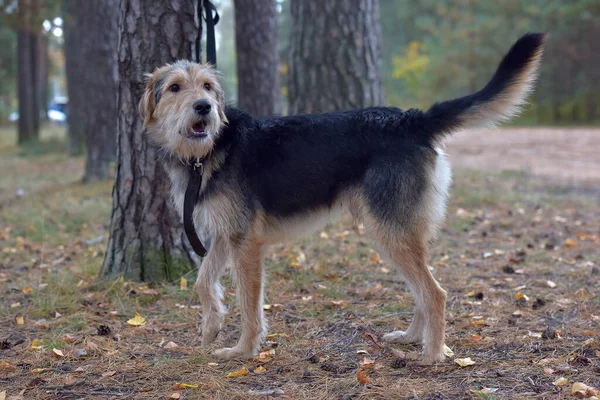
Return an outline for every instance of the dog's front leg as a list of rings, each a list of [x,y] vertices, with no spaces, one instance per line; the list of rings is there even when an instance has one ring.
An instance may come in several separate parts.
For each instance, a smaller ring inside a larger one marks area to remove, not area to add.
[[[248,240],[233,249],[234,261],[234,270],[237,287],[242,326],[240,339],[235,347],[215,350],[215,356],[225,359],[238,358],[250,358],[258,353],[260,344],[266,333],[266,325],[263,313],[263,280],[264,276],[261,249],[263,244],[252,240]]]
[[[202,320],[202,325],[199,333],[202,335],[202,345],[205,346],[213,342],[216,338],[223,322],[225,312],[225,308],[222,302],[223,298],[223,290],[219,280],[226,266],[229,256],[226,242],[222,238],[217,236],[213,240],[209,251],[200,268],[195,286],[196,290],[199,295],[203,311]]]

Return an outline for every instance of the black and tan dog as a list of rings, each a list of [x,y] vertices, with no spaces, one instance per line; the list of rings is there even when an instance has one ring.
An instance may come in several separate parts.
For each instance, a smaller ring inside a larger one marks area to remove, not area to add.
[[[211,248],[200,269],[196,285],[203,307],[202,344],[209,344],[217,337],[224,316],[223,295],[219,280],[226,266],[230,263],[236,281],[241,312],[241,338],[235,347],[216,350],[215,355],[223,358],[250,357],[257,353],[266,328],[263,306],[264,275],[262,256],[265,245],[286,240],[324,225],[333,217],[347,211],[363,225],[380,252],[406,280],[416,300],[415,317],[406,331],[395,331],[383,336],[389,342],[424,342],[423,363],[442,361],[445,329],[445,294],[426,266],[427,245],[444,218],[451,173],[445,154],[436,147],[444,137],[460,129],[487,126],[513,118],[533,88],[543,50],[544,34],[526,34],[512,47],[487,86],[475,94],[436,104],[426,111],[379,107],[314,115],[257,118],[225,105],[218,74],[211,66],[182,61],[161,67],[150,75],[140,108],[151,141],[159,147],[172,182],[172,197],[181,213],[188,177],[187,162],[197,158],[203,159],[204,171],[199,200],[193,212],[198,234]]]

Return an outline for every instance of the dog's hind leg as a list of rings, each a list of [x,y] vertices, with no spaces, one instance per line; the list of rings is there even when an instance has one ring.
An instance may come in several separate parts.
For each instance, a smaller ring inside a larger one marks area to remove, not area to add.
[[[394,342],[411,342],[422,340],[424,346],[423,351],[423,363],[428,364],[445,359],[443,350],[445,331],[445,309],[446,293],[439,285],[429,270],[426,264],[426,249],[423,229],[417,229],[411,233],[405,233],[400,237],[394,237],[390,230],[381,225],[376,231],[379,243],[383,249],[383,255],[390,259],[392,263],[400,269],[412,292],[416,303],[416,309],[414,318],[407,331],[395,331],[384,336],[384,340]]]
[[[232,348],[223,348],[215,351],[214,355],[222,359],[241,358],[250,358],[258,353],[260,344],[266,333],[266,324],[263,311],[263,291],[264,269],[262,263],[262,243],[252,240],[246,240],[242,243],[234,246],[232,250],[234,261],[234,276],[236,281],[241,317],[241,336],[236,346]]]
[[[202,320],[202,324],[200,330],[202,337],[202,345],[205,346],[213,342],[216,338],[223,322],[225,312],[225,308],[222,302],[223,298],[223,290],[219,280],[225,269],[229,256],[226,242],[221,237],[216,237],[213,242],[211,247],[199,270],[198,276],[196,281],[195,288],[200,298],[203,311]]]

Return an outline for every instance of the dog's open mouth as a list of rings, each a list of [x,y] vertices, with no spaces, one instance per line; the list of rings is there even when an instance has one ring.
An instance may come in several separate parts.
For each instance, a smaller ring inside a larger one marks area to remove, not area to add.
[[[205,131],[206,127],[206,123],[203,121],[197,121],[192,127],[188,135],[188,137],[193,138],[203,138],[207,136],[208,135]]]

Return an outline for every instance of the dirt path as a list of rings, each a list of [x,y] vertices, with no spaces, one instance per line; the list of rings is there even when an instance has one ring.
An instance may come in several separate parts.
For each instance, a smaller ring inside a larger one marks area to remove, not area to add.
[[[592,184],[600,182],[600,129],[590,128],[504,128],[495,130],[475,130],[458,133],[447,141],[447,150],[450,155],[453,166],[491,170],[524,170],[534,175],[575,184]]]

